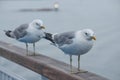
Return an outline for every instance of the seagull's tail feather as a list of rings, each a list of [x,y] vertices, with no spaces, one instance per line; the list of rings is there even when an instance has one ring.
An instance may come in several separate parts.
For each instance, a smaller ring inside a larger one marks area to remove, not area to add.
[[[4,30],[5,34],[9,37],[13,38],[12,33],[11,35],[12,31],[10,30]]]
[[[55,43],[52,37],[53,34],[49,33],[46,33],[45,31],[45,37],[44,38],[50,41],[54,44]]]

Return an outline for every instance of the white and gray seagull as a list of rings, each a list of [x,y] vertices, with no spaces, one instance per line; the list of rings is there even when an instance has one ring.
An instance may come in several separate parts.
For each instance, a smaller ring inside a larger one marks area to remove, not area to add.
[[[63,51],[64,53],[69,55],[70,57],[70,65],[71,73],[74,73],[72,69],[72,55],[74,55],[78,56],[78,71],[76,72],[87,72],[85,71],[81,71],[80,68],[80,56],[88,52],[92,47],[94,42],[93,40],[96,40],[94,32],[90,29],[82,29],[84,30],[75,31],[65,32],[63,33],[53,34],[45,32],[45,36],[46,34],[45,39],[46,39],[50,41],[57,47]]]
[[[44,28],[42,20],[38,19],[36,19],[31,22],[32,23],[27,24],[23,24],[18,27],[14,30],[13,31],[9,30],[4,30],[6,35],[11,38],[13,38],[21,42],[24,42],[26,45],[26,51],[27,55],[29,55],[28,52],[28,43],[32,43],[33,44],[33,48],[34,52],[33,55],[35,55],[35,43],[45,36],[43,29],[45,29],[45,26]]]

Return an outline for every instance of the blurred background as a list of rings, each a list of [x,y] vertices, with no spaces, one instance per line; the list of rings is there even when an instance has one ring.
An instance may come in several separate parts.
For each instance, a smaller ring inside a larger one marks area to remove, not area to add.
[[[3,41],[20,47],[25,48],[25,44],[17,41],[13,39],[9,38],[4,34],[3,30],[12,30],[22,24],[31,22],[31,21],[35,19],[39,19],[43,20],[47,32],[55,33],[59,33],[69,31],[74,31],[82,29],[87,28],[93,29],[96,35],[97,39],[91,51],[81,57],[81,68],[105,77],[112,80],[120,80],[120,50],[120,0],[0,0],[0,41]],[[57,48],[51,45],[50,46],[50,42],[43,39],[43,40],[40,41],[36,43],[36,49],[38,53],[45,55],[50,57],[64,62],[69,64],[69,56],[64,54],[64,53]],[[6,68],[7,70],[19,75],[25,79],[28,80],[43,80],[40,75],[29,70],[16,64],[5,59],[0,57],[0,66]],[[77,58],[75,55],[73,58],[73,65],[77,67]],[[55,12],[54,7],[54,3],[56,3],[56,1],[59,5],[59,8]],[[32,46],[30,43],[29,50],[32,50]]]

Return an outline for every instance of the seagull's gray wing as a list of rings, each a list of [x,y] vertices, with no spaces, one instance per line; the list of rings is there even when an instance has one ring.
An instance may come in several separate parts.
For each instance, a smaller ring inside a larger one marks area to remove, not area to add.
[[[71,31],[72,32],[67,32],[59,34],[54,35],[54,41],[57,45],[61,46],[65,44],[69,44],[73,43],[73,39],[75,36],[75,32]]]
[[[18,39],[24,37],[27,33],[26,29],[29,27],[29,24],[23,24],[21,25],[13,31],[13,33],[17,40]]]

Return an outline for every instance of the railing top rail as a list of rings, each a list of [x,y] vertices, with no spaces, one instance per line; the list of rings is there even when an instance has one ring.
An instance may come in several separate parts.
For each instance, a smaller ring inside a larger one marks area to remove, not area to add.
[[[98,75],[94,74],[90,72],[85,73],[73,74],[70,73],[69,65],[63,62],[61,62],[57,60],[51,58],[40,54],[37,56],[26,56],[26,52],[25,49],[20,48],[11,44],[3,42],[0,41],[0,56],[1,56],[8,59],[9,60],[10,60],[25,67],[38,73],[44,76],[45,76],[51,80],[109,80],[105,78]]]

